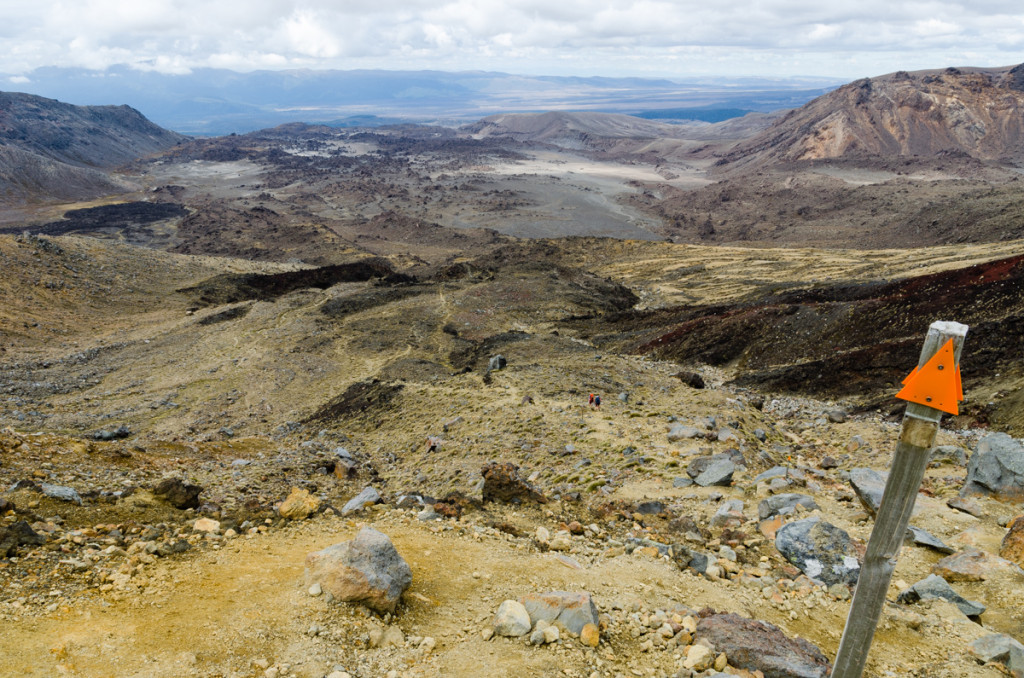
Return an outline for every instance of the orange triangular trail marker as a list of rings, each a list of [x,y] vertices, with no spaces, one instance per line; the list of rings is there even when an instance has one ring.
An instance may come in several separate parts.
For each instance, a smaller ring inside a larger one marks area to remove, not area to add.
[[[956,363],[952,338],[927,361],[925,365],[914,369],[902,382],[904,386],[895,397],[956,415],[959,413],[957,402],[963,399],[959,367]]]

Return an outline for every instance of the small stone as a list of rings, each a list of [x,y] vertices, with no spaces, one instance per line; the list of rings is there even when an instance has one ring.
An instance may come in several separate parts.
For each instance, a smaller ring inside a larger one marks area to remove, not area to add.
[[[994,433],[985,436],[979,441],[967,467],[967,475],[961,493],[962,497],[973,494],[991,495],[1002,500],[1019,501],[1024,499],[1024,446],[1005,433]]]
[[[708,670],[714,665],[715,659],[715,655],[706,645],[700,644],[695,644],[687,647],[686,652],[686,658],[683,663],[683,667],[692,671],[700,672]]]
[[[582,627],[580,634],[580,640],[583,645],[590,647],[596,647],[599,645],[600,637],[599,627],[593,623],[587,623]]]
[[[284,518],[291,520],[299,520],[307,518],[318,510],[320,506],[320,502],[318,498],[311,495],[308,490],[293,487],[291,492],[278,509],[278,513]]]
[[[199,518],[193,525],[193,531],[200,533],[209,533],[216,534],[220,532],[221,525],[219,521],[208,518]]]
[[[493,637],[495,632],[493,628],[484,628],[480,634],[481,638],[485,641],[489,641]]]
[[[855,468],[850,471],[849,481],[862,505],[874,517],[880,506],[884,492],[887,476],[868,468]]]
[[[1008,531],[1002,541],[1000,546],[999,555],[1003,558],[1017,564],[1019,566],[1024,567],[1024,516],[1018,516],[1010,525]]]
[[[308,588],[307,592],[309,596],[315,597],[320,596],[323,592],[321,584],[318,581]]]
[[[396,625],[391,625],[385,629],[380,642],[381,647],[403,647],[405,643],[405,636],[401,629]]]
[[[419,644],[419,649],[428,654],[432,652],[436,647],[436,641],[433,637],[427,636],[422,639]]]
[[[973,516],[977,518],[981,518],[985,516],[985,511],[978,503],[969,499],[962,497],[956,497],[947,501],[947,506],[954,509]]]
[[[907,537],[913,540],[915,544],[928,547],[936,550],[940,552],[950,554],[955,553],[955,549],[947,545],[939,539],[924,529],[913,526],[908,526],[908,532]]]
[[[526,607],[520,602],[513,600],[505,600],[500,606],[493,620],[492,625],[494,634],[509,637],[519,637],[528,634],[532,627]]]
[[[369,506],[375,505],[381,501],[380,495],[375,488],[368,486],[345,504],[341,511],[341,516],[346,516],[352,513],[360,511]]]
[[[984,605],[964,598],[955,592],[941,576],[933,574],[918,582],[898,595],[897,602],[909,604],[922,600],[937,599],[942,599],[954,604],[968,617],[981,615],[986,609]]]
[[[716,658],[713,667],[716,671],[723,672],[728,665],[728,659],[725,653],[720,653]]]
[[[554,625],[549,625],[543,629],[542,633],[544,638],[544,643],[549,644],[558,641],[560,638],[560,633],[558,627]]]

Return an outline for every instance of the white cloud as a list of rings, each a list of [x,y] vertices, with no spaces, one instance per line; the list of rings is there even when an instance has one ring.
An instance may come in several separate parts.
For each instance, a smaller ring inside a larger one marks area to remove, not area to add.
[[[1017,0],[935,0],[885,1],[723,0],[354,0],[148,0],[41,0],[8,4],[0,31],[0,74],[27,74],[39,66],[56,65],[101,69],[118,63],[177,74],[202,66],[246,70],[261,68],[393,68],[486,69],[541,73],[688,75],[705,73],[860,76],[911,68],[953,65],[1005,65],[1024,61],[1024,6]]]

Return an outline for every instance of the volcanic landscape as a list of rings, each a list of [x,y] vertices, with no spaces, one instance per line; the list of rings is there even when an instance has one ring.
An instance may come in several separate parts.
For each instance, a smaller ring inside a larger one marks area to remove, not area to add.
[[[663,121],[596,112],[499,114],[459,128],[412,124],[353,129],[294,123],[246,134],[194,139],[161,129],[128,107],[78,107],[16,93],[0,99],[0,676],[430,677],[435,676],[827,676],[843,630],[858,567],[837,578],[818,559],[863,557],[906,403],[894,399],[932,321],[970,325],[961,360],[965,400],[943,423],[910,523],[920,530],[902,548],[865,675],[960,677],[1024,676],[1024,359],[1024,67],[902,72],[850,83],[797,109],[713,123]],[[406,564],[412,579],[386,603],[348,599],[317,578],[314,552],[380,532]],[[930,575],[941,576],[969,607],[921,587]],[[986,455],[999,455],[999,484],[983,471]],[[828,525],[830,543],[793,535]],[[517,605],[530,611],[516,631]]]

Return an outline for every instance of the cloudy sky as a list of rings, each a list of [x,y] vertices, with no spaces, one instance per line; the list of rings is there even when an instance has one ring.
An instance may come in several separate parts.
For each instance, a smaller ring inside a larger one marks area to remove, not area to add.
[[[240,70],[297,68],[487,70],[544,75],[631,75],[676,77],[706,75],[831,76],[850,79],[895,71],[954,66],[1001,66],[1024,62],[1024,2],[1017,0],[552,0],[0,0],[0,72],[21,79],[42,66],[71,66],[101,69],[116,63],[177,74],[204,66]]]

